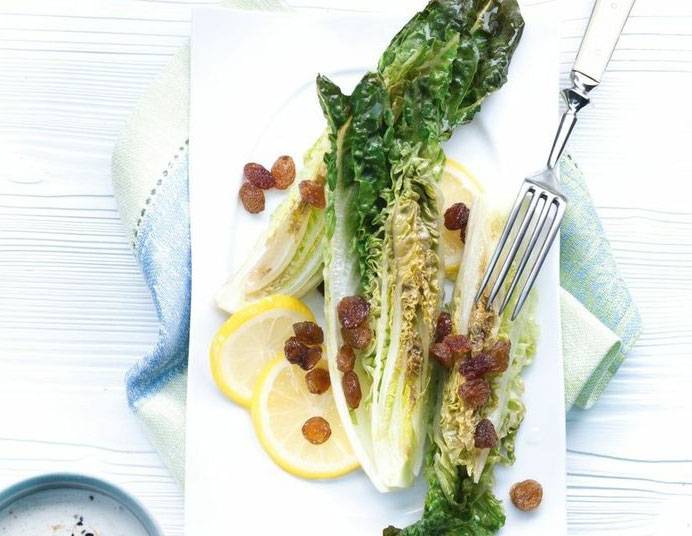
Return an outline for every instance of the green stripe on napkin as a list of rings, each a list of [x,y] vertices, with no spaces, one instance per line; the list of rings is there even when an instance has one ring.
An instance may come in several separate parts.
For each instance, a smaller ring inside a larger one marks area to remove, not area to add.
[[[568,206],[561,230],[561,286],[570,294],[562,297],[563,357],[565,365],[565,392],[567,408],[576,405],[585,409],[591,407],[601,394],[638,338],[641,328],[639,313],[625,284],[618,271],[611,249],[581,173],[573,159],[568,156],[561,161],[561,185],[568,198]]]

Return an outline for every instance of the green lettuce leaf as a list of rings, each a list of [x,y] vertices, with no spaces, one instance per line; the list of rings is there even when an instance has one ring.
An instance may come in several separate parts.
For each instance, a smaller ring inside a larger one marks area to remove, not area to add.
[[[509,64],[523,31],[524,23],[518,5],[515,1],[497,0],[473,0],[473,11],[477,14],[468,30],[472,37],[481,57],[473,84],[465,96],[455,115],[455,119],[462,122],[469,121],[477,112],[483,99],[490,93],[498,89],[506,82]]]
[[[326,190],[327,196],[337,188],[337,139],[339,132],[345,132],[344,124],[350,122],[351,108],[350,98],[342,93],[339,87],[325,76],[318,75],[316,82],[317,92],[320,105],[328,125],[329,150],[323,153],[323,159],[326,166]],[[334,207],[333,203],[328,203],[325,216],[325,227],[324,231],[327,239],[330,239],[334,231],[335,222]]]
[[[383,532],[383,536],[492,536],[505,524],[505,516],[501,502],[492,494],[493,477],[490,471],[486,472],[476,484],[459,468],[454,468],[452,495],[444,491],[441,481],[435,469],[434,457],[438,454],[433,447],[429,453],[425,471],[428,487],[423,514],[419,521],[402,530],[389,527]]]

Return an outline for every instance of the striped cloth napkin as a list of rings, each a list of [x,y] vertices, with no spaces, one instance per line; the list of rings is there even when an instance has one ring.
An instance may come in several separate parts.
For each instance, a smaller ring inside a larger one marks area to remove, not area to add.
[[[127,124],[114,151],[112,164],[114,191],[134,252],[151,292],[160,322],[160,333],[156,347],[132,369],[126,379],[129,405],[143,423],[151,440],[174,475],[182,484],[184,476],[184,449],[186,378],[190,308],[190,247],[188,197],[188,168],[189,47],[185,47],[176,56],[146,94]],[[562,185],[570,201],[561,231],[561,308],[566,407],[589,408],[595,403],[635,342],[640,332],[640,317],[627,288],[619,275],[611,250],[581,174],[573,160],[567,156],[561,163]],[[271,0],[235,0],[233,6],[251,9],[280,9],[281,5]]]

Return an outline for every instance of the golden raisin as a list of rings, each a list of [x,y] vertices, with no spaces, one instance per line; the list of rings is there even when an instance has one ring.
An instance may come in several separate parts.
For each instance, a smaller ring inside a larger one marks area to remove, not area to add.
[[[464,402],[465,406],[471,409],[476,409],[481,407],[489,400],[491,388],[488,382],[484,379],[466,380],[459,388],[459,395]]]
[[[315,445],[322,444],[328,440],[331,435],[331,429],[328,421],[319,416],[314,416],[306,420],[302,427],[302,433],[306,440]]]
[[[448,335],[443,339],[444,344],[448,346],[452,353],[455,360],[468,357],[471,351],[471,345],[469,339],[463,335]]]
[[[296,168],[293,160],[290,156],[284,155],[277,158],[277,159],[272,166],[271,173],[275,180],[275,187],[282,190],[288,188],[294,181],[296,174]]]
[[[355,363],[355,354],[352,347],[346,345],[342,345],[339,350],[337,354],[337,367],[339,371],[344,372],[352,371],[354,367]]]
[[[441,312],[438,318],[436,323],[435,338],[435,342],[439,343],[443,341],[445,337],[452,333],[452,322],[451,315],[447,312]]]
[[[461,374],[468,380],[480,378],[490,371],[493,364],[492,358],[487,353],[481,353],[466,359],[461,362],[459,368]]]
[[[429,354],[442,366],[447,369],[450,369],[453,365],[453,355],[451,350],[446,344],[442,343],[434,343],[430,348]]]
[[[469,210],[465,204],[460,202],[452,205],[444,212],[444,224],[447,229],[452,230],[460,230],[464,228],[468,222]]]
[[[346,328],[342,328],[341,331],[342,336],[345,343],[356,349],[363,349],[367,347],[372,339],[373,335],[371,329],[366,322],[361,325],[350,329]]]
[[[477,425],[474,434],[474,446],[480,449],[493,448],[497,445],[498,437],[493,424],[489,419],[485,418],[480,421]]]
[[[287,360],[292,364],[299,364],[303,362],[308,352],[308,348],[303,343],[299,341],[297,337],[291,337],[285,341],[284,352]]]
[[[321,344],[324,339],[322,328],[315,323],[310,321],[305,321],[301,322],[293,323],[293,330],[297,338],[302,342],[309,345]]]
[[[303,358],[298,364],[302,369],[307,371],[313,369],[322,357],[322,350],[320,346],[316,346],[307,348],[307,352]]]
[[[243,174],[244,180],[257,187],[264,190],[272,188],[275,184],[275,180],[270,171],[260,164],[256,163],[249,163],[244,166]]]
[[[314,368],[305,375],[306,384],[310,393],[315,394],[322,394],[328,390],[330,386],[330,377],[328,371],[322,368]]]
[[[342,326],[346,328],[353,328],[362,324],[367,318],[369,313],[370,307],[369,303],[361,296],[356,295],[342,298],[337,306],[337,312],[339,320]]]
[[[359,379],[357,375],[354,371],[347,371],[342,378],[342,387],[347,404],[351,409],[355,409],[359,406],[362,396],[362,394]]]
[[[510,497],[514,505],[519,509],[523,511],[530,511],[536,509],[541,504],[543,495],[543,490],[540,483],[532,479],[528,479],[513,485],[510,490]]]
[[[239,195],[244,208],[250,213],[255,214],[263,211],[265,207],[265,200],[263,191],[249,182],[244,182],[240,188]]]
[[[496,373],[501,373],[507,370],[509,362],[511,344],[509,340],[505,339],[501,339],[496,341],[488,351],[488,355],[492,358],[492,365],[489,372]]]
[[[324,189],[324,186],[314,181],[308,180],[300,181],[299,188],[302,201],[316,208],[325,208],[326,204]]]

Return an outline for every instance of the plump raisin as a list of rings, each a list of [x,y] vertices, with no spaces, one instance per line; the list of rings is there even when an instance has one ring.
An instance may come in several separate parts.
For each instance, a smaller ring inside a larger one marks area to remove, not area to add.
[[[451,315],[446,312],[441,312],[437,319],[435,333],[435,342],[438,343],[443,341],[445,337],[451,334],[452,330],[452,322]]]
[[[324,190],[324,186],[314,181],[308,180],[300,181],[299,188],[302,201],[316,208],[325,208],[326,204]]]
[[[355,295],[357,296],[348,296],[341,299],[337,307],[337,312],[340,323],[345,328],[353,328],[359,326],[367,319],[370,309],[370,305],[363,297]]]
[[[294,181],[296,174],[296,168],[293,160],[290,156],[284,155],[279,157],[278,157],[272,166],[271,173],[275,180],[275,187],[282,190],[288,188]]]
[[[292,364],[301,364],[307,355],[309,349],[303,343],[299,341],[297,337],[290,337],[285,343],[284,348],[284,352],[287,360]]]
[[[490,384],[484,379],[466,380],[459,388],[459,394],[464,402],[465,406],[471,409],[476,409],[482,407],[488,400],[490,396]]]
[[[269,170],[268,170],[263,166],[257,163],[249,163],[244,166],[243,174],[244,180],[257,187],[264,190],[272,188],[275,184],[275,179]]]
[[[338,370],[345,373],[346,372],[353,370],[355,363],[355,354],[352,347],[346,345],[342,345],[338,351],[337,356],[337,366]]]
[[[354,371],[347,371],[342,378],[342,387],[347,404],[351,409],[355,409],[359,406],[362,396],[359,378]]]
[[[310,321],[304,321],[304,322],[293,323],[293,331],[298,339],[305,344],[312,345],[321,344],[324,339],[322,328],[315,323]]]
[[[452,230],[460,230],[465,227],[468,221],[469,211],[468,207],[463,203],[459,202],[452,205],[444,212],[444,224],[447,229]]]
[[[486,418],[481,420],[476,427],[474,435],[474,443],[475,447],[480,449],[493,448],[497,445],[498,439],[494,426],[490,420]]]
[[[249,182],[244,182],[240,188],[239,195],[244,208],[250,213],[255,214],[263,211],[265,207],[265,200],[263,191]]]
[[[302,369],[308,371],[314,368],[317,363],[319,362],[322,357],[322,350],[320,346],[315,346],[313,347],[308,347],[305,355],[302,360],[298,364]]]
[[[370,343],[373,336],[372,331],[366,322],[361,325],[350,329],[346,328],[342,328],[341,333],[345,343],[356,349],[365,349]]]
[[[486,353],[481,353],[466,359],[461,362],[459,368],[461,374],[468,380],[480,378],[490,371],[494,360]]]
[[[322,368],[315,368],[309,371],[305,376],[306,384],[310,393],[315,394],[322,394],[328,390],[330,386],[330,377],[328,371]]]
[[[331,429],[328,421],[319,416],[314,416],[306,420],[302,427],[302,433],[306,440],[315,445],[322,444],[328,440],[331,435]]]
[[[541,504],[543,495],[543,490],[540,483],[532,479],[528,479],[513,485],[510,490],[510,497],[512,502],[519,510],[526,511],[530,511],[536,509]]]
[[[453,355],[449,347],[443,343],[434,343],[430,348],[429,354],[442,366],[447,369],[450,369],[453,365]]]
[[[453,354],[454,360],[463,359],[469,356],[471,351],[471,345],[469,339],[463,335],[448,335],[443,340],[444,344],[448,346]]]
[[[509,361],[509,357],[511,345],[510,341],[506,339],[502,339],[495,342],[490,348],[487,353],[489,354],[493,362],[489,372],[493,373],[501,373],[507,370]]]

